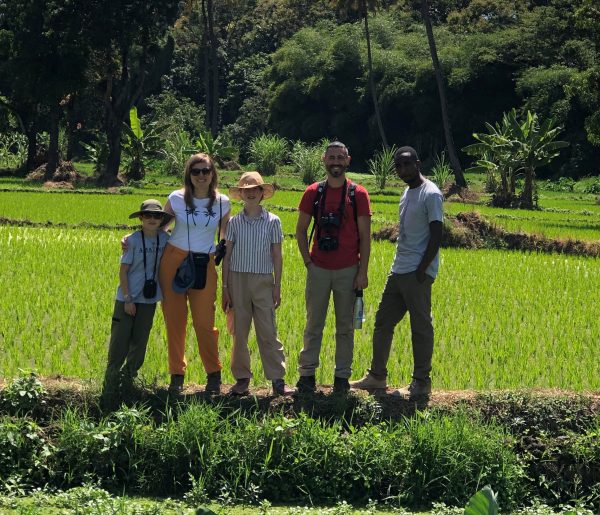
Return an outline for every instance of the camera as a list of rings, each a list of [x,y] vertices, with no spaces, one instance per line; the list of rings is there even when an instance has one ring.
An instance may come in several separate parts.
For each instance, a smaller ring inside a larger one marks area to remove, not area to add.
[[[150,299],[155,297],[157,293],[157,282],[153,279],[146,279],[146,280],[143,287],[143,294],[144,298]]]
[[[224,239],[221,239],[217,245],[215,251],[214,255],[215,265],[219,266],[223,258],[225,257],[227,249],[226,248],[226,243]]]
[[[337,213],[328,213],[321,216],[320,224],[323,228],[327,229],[340,228],[340,219]]]
[[[317,243],[319,250],[324,251],[333,251],[338,249],[339,243],[337,238],[332,236],[324,236],[317,239]]]

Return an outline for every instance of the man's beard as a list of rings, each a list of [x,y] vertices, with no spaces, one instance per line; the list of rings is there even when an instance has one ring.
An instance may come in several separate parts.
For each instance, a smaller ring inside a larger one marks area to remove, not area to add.
[[[331,166],[327,168],[327,173],[333,177],[339,177],[345,173],[346,169],[346,167],[342,166]]]

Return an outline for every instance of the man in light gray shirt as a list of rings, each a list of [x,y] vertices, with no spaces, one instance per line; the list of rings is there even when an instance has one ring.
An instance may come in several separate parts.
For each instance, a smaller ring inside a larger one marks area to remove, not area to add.
[[[408,311],[410,318],[414,366],[411,384],[391,394],[413,400],[428,397],[431,391],[430,375],[434,336],[431,313],[431,287],[437,274],[443,221],[443,196],[437,186],[420,174],[420,161],[414,148],[406,146],[398,149],[394,156],[395,167],[398,175],[408,186],[401,199],[399,209],[399,230],[396,252],[391,272],[388,277],[376,316],[373,338],[373,356],[370,369],[363,379],[351,383],[351,387],[369,390],[386,388],[387,365],[395,327]]]

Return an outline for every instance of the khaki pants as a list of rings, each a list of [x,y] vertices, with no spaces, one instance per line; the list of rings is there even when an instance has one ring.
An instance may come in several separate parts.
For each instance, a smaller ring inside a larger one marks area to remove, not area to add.
[[[357,271],[357,266],[336,270],[322,269],[313,264],[308,267],[305,293],[306,301],[307,322],[304,334],[304,347],[300,354],[299,361],[299,372],[301,376],[313,376],[319,364],[319,358],[323,333],[331,292],[333,292],[333,297],[336,325],[335,377],[346,378],[351,377],[354,343],[353,312],[355,297],[353,284]]]
[[[429,381],[434,341],[434,333],[431,314],[431,288],[434,280],[428,275],[423,283],[418,283],[415,272],[404,274],[389,274],[376,315],[373,337],[373,357],[370,372],[374,377],[382,379],[387,378],[387,371],[386,367],[390,352],[395,327],[408,311],[410,319],[414,365],[413,378],[418,380]]]
[[[172,245],[167,244],[161,260],[159,272],[159,280],[163,296],[162,306],[167,333],[168,345],[169,367],[170,374],[184,375],[187,367],[187,362],[185,356],[185,348],[188,308],[188,300],[192,316],[193,326],[196,334],[199,352],[206,372],[211,373],[222,369],[218,354],[218,341],[219,331],[214,327],[215,315],[215,304],[217,285],[217,275],[212,254],[208,264],[206,286],[203,290],[191,289],[183,294],[175,293],[172,288],[172,282],[178,267],[189,253]]]
[[[234,342],[231,361],[231,370],[235,379],[252,378],[250,354],[248,347],[248,335],[253,320],[257,341],[265,376],[268,380],[281,379],[285,377],[285,359],[282,344],[277,335],[273,297],[273,276],[268,274],[240,273],[231,271],[229,277],[229,287],[234,313]]]

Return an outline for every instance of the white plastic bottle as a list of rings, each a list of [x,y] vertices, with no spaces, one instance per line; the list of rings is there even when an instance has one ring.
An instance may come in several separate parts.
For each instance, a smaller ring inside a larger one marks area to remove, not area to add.
[[[354,329],[361,329],[364,321],[364,309],[363,290],[355,290],[356,297],[355,301],[354,310]]]

